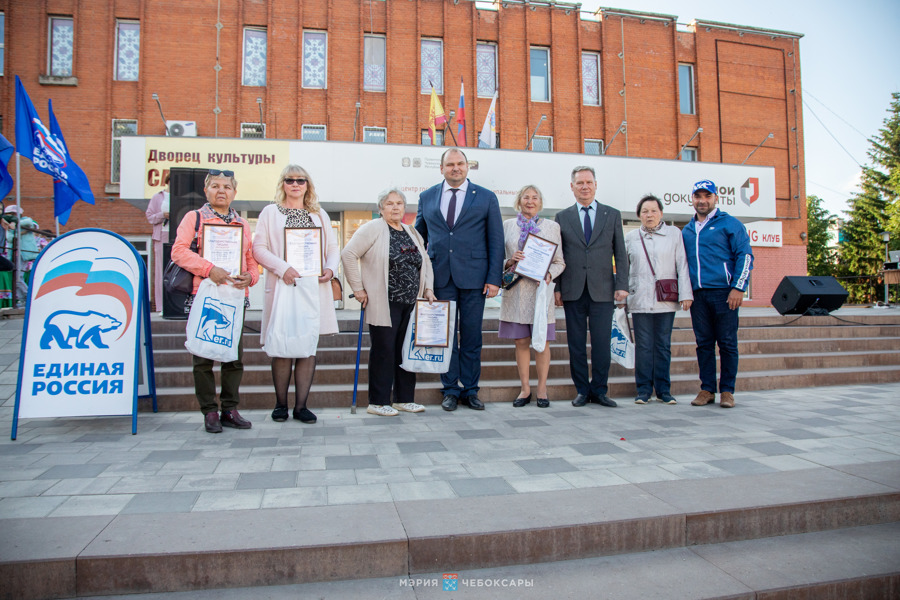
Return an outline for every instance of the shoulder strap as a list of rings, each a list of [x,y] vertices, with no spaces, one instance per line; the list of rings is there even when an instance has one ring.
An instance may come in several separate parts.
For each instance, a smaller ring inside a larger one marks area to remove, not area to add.
[[[640,240],[652,274],[655,280],[656,279],[655,272],[653,268],[652,262],[647,251],[647,250],[641,233],[639,229],[638,234]]]
[[[198,210],[194,211],[196,215],[195,232],[195,233],[199,231],[199,227],[201,218],[200,216],[200,212],[201,211]]]

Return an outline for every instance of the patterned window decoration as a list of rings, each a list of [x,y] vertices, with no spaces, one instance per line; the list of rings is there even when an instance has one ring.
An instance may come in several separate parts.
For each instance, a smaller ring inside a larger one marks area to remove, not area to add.
[[[431,140],[428,129],[421,129],[421,145],[432,145]],[[436,140],[434,145],[439,146],[444,146],[444,132],[441,130],[436,130]]]
[[[423,39],[421,42],[421,93],[426,93],[430,94],[432,84],[433,84],[437,94],[443,94],[443,73],[442,40],[429,40]]]
[[[51,37],[50,60],[49,70],[51,76],[62,77],[71,77],[73,73],[74,22],[72,18],[54,17],[50,20]]]
[[[121,81],[137,81],[139,74],[140,32],[140,24],[136,22],[117,22],[116,69],[115,79]]]
[[[588,105],[597,106],[601,105],[600,94],[599,61],[599,55],[594,53],[582,53],[582,82],[583,104]]]
[[[327,87],[327,32],[311,31],[305,31],[303,39],[303,87],[310,88],[319,88],[323,89]]]
[[[327,135],[326,126],[324,125],[303,124],[301,131],[301,139],[304,141],[326,141]]]
[[[363,143],[379,143],[381,144],[386,143],[386,128],[376,127],[363,127]]]
[[[243,72],[242,84],[246,86],[266,86],[267,57],[267,32],[262,29],[244,28]]]
[[[0,75],[4,75],[5,42],[5,13],[0,12]]]
[[[493,97],[497,86],[497,60],[496,45],[478,43],[476,51],[477,81],[477,93],[478,97]]]
[[[366,35],[364,39],[364,90],[369,91],[382,92],[386,91],[386,39],[382,36],[378,36]]]
[[[539,136],[535,135],[532,140],[532,151],[541,152],[553,152],[553,140],[552,136]]]
[[[600,139],[584,139],[584,154],[591,155],[603,155],[603,146],[604,142]]]

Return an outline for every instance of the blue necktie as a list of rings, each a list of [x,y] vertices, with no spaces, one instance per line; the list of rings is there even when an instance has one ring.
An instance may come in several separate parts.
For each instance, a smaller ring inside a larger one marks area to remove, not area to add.
[[[584,218],[583,222],[585,241],[586,244],[589,244],[592,234],[592,225],[589,217],[589,213],[590,207],[582,207],[581,210],[584,211]]]
[[[458,189],[451,189],[452,195],[448,206],[447,217],[447,222],[448,228],[452,229],[455,223],[456,201]]]

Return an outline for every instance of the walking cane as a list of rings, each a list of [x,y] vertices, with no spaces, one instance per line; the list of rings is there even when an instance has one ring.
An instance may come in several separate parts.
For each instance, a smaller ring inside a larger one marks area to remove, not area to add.
[[[358,384],[360,363],[361,347],[363,329],[363,325],[365,308],[361,307],[359,326],[357,348],[353,395],[351,407],[351,414],[356,414]],[[348,297],[354,298],[353,293]]]

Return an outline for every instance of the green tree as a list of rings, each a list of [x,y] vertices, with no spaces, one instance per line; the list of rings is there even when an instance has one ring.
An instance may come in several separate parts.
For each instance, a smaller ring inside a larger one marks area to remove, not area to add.
[[[860,186],[861,190],[850,202],[850,208],[842,232],[840,247],[840,269],[845,278],[844,283],[850,293],[849,303],[873,302],[881,297],[879,291],[883,294],[882,282],[878,274],[884,261],[884,243],[880,232],[890,231],[892,248],[900,247],[900,209],[898,198],[900,194],[900,93],[893,93],[887,116],[878,134],[870,139],[871,147],[868,153],[872,166],[863,168]]]
[[[836,268],[836,253],[834,248],[829,248],[829,228],[837,218],[822,207],[822,199],[814,195],[808,195],[807,200],[807,266],[809,275],[815,276],[834,275]]]

